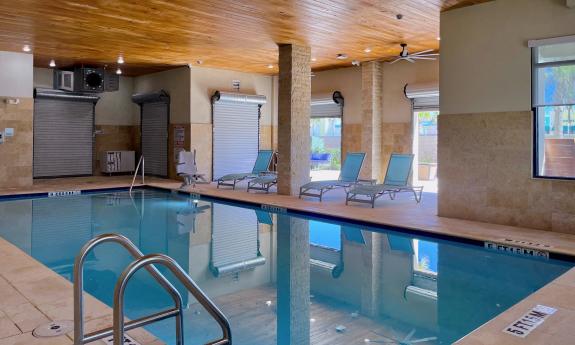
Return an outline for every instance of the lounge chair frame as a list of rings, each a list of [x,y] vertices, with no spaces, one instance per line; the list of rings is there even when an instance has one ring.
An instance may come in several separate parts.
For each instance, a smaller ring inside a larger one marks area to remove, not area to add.
[[[235,190],[237,183],[238,183],[246,179],[251,179],[256,178],[263,173],[267,173],[270,171],[264,172],[259,172],[255,171],[257,159],[254,163],[254,170],[252,170],[252,173],[239,174],[235,174],[238,178],[231,179],[227,181],[222,179],[224,176],[217,180],[217,186],[218,190],[221,186],[228,186]],[[268,161],[267,165],[268,169],[274,157],[275,152],[272,151]],[[259,150],[258,155],[262,152],[268,152],[272,150]]]
[[[266,175],[271,177],[273,176],[274,178],[264,182],[259,180],[260,179],[259,177],[249,181],[248,182],[247,192],[250,192],[250,190],[259,191],[264,191],[269,194],[269,189],[273,186],[277,184],[277,175],[274,173],[269,172],[271,173],[265,174],[261,177],[266,177]]]
[[[361,180],[358,177],[362,167],[365,160],[365,153],[361,152],[356,152],[354,153],[349,153],[347,154],[363,154],[359,168],[358,173],[354,180],[346,181],[344,180],[338,179],[338,181],[326,181],[325,186],[318,187],[316,186],[307,186],[310,184],[308,183],[300,187],[299,196],[300,200],[303,196],[315,197],[319,198],[320,203],[323,199],[323,195],[329,191],[340,188],[348,188],[358,183],[365,182],[371,182],[371,180],[367,181]],[[318,193],[309,192],[314,190],[320,191]],[[322,181],[317,181],[317,184],[321,184]]]
[[[404,192],[409,192],[413,193],[417,203],[420,203],[424,186],[413,186],[408,184],[409,176],[411,174],[413,166],[413,154],[402,154],[392,153],[387,167],[386,178],[388,176],[392,158],[395,156],[411,156],[411,163],[409,169],[409,173],[404,183],[400,185],[391,184],[387,184],[377,185],[374,186],[373,193],[354,193],[354,188],[346,192],[346,206],[350,202],[365,203],[370,204],[373,209],[375,206],[375,201],[380,197],[386,194],[388,194],[391,200],[395,200],[396,194]],[[379,190],[375,189],[379,187]]]
[[[389,186],[388,185],[389,189],[384,189],[380,192],[375,193],[371,195],[354,193],[351,191],[346,192],[346,206],[351,202],[372,204],[371,205],[373,209],[375,206],[375,201],[380,197],[386,194],[388,194],[391,200],[395,200],[396,194],[403,192],[412,192],[414,196],[417,203],[421,203],[420,202],[422,198],[423,186],[409,186],[403,187]],[[363,196],[368,198],[359,198],[358,196]]]

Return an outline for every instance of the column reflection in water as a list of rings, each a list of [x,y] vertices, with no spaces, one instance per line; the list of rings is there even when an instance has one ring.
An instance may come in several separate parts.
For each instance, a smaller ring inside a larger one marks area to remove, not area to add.
[[[310,344],[310,266],[309,225],[307,220],[301,219],[280,214],[277,218],[277,302],[278,309],[277,316],[277,345],[305,345]]]

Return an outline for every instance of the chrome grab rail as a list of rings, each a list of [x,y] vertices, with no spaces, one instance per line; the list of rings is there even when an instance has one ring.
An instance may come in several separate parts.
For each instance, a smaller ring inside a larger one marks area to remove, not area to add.
[[[134,186],[138,171],[139,171],[140,166],[142,166],[142,185],[146,184],[145,183],[145,176],[144,178],[145,172],[145,160],[143,155],[142,154],[138,162],[136,169],[134,173],[133,179],[129,190],[130,195]]]
[[[87,256],[97,245],[107,242],[116,242],[123,246],[132,256],[136,260],[144,257],[143,253],[126,237],[118,234],[104,234],[94,238],[85,244],[75,259],[74,268],[74,345],[81,345],[113,335],[117,338],[114,333],[112,327],[99,330],[85,335],[84,330],[83,307],[83,267]],[[183,345],[183,301],[181,295],[177,290],[154,266],[148,265],[146,268],[148,271],[172,297],[176,307],[158,313],[127,322],[125,328],[127,330],[141,327],[153,322],[158,321],[175,316],[176,320],[176,333],[177,345]]]
[[[174,275],[188,290],[219,324],[223,334],[222,338],[208,343],[206,345],[232,345],[231,330],[229,322],[225,316],[209,298],[177,263],[175,260],[168,256],[161,254],[152,254],[140,257],[129,265],[123,272],[117,281],[114,293],[113,327],[114,339],[113,345],[123,345],[124,331],[129,329],[129,323],[124,324],[124,299],[125,289],[130,278],[143,267],[147,268],[155,264],[159,264],[168,268]]]

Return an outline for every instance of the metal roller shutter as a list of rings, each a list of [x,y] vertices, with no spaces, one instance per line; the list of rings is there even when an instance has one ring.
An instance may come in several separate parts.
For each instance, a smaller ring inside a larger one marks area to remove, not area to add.
[[[34,107],[34,132],[33,177],[49,177],[83,175],[92,175],[94,106],[93,102],[74,100],[36,97]]]
[[[343,97],[339,91],[335,91],[334,93],[324,94],[318,94],[312,95],[311,102],[311,113],[310,115],[312,118],[317,117],[343,117]]]
[[[265,263],[265,258],[259,255],[258,240],[258,224],[256,214],[254,210],[221,204],[213,203],[212,232],[212,241],[211,264],[212,269],[216,275],[225,275],[252,268]]]
[[[265,97],[257,96],[216,93],[219,99],[214,101],[213,106],[213,175],[214,181],[227,174],[251,172],[258,154],[259,146],[259,109],[261,104],[265,103]]]
[[[341,117],[342,115],[343,107],[336,103],[330,104],[315,104],[311,103],[311,118],[318,117]]]
[[[413,103],[414,110],[422,111],[426,110],[430,111],[439,110],[439,87],[438,83],[432,82],[434,83],[409,84],[405,85],[404,92],[407,98],[411,99]]]
[[[167,177],[168,173],[168,134],[169,112],[169,104],[162,102],[157,102],[153,103],[141,103],[141,144],[142,154],[145,160],[145,173],[163,177]]]

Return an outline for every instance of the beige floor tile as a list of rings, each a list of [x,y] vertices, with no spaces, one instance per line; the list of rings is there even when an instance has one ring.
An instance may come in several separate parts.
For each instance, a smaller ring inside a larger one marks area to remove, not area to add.
[[[50,320],[35,307],[29,303],[6,307],[4,311],[6,314],[18,327],[24,333],[33,331],[37,327],[41,325],[50,321]]]
[[[7,307],[12,306],[19,305],[28,302],[26,298],[17,291],[13,286],[9,284],[4,280],[0,278],[0,311]]]
[[[73,344],[71,340],[65,336],[54,337],[46,338],[38,338],[34,337],[31,333],[24,333],[24,334],[2,339],[0,339],[0,345],[68,345]]]
[[[1,311],[0,312],[0,339],[10,337],[16,335],[21,334],[21,332],[17,326],[6,316],[6,314]]]

